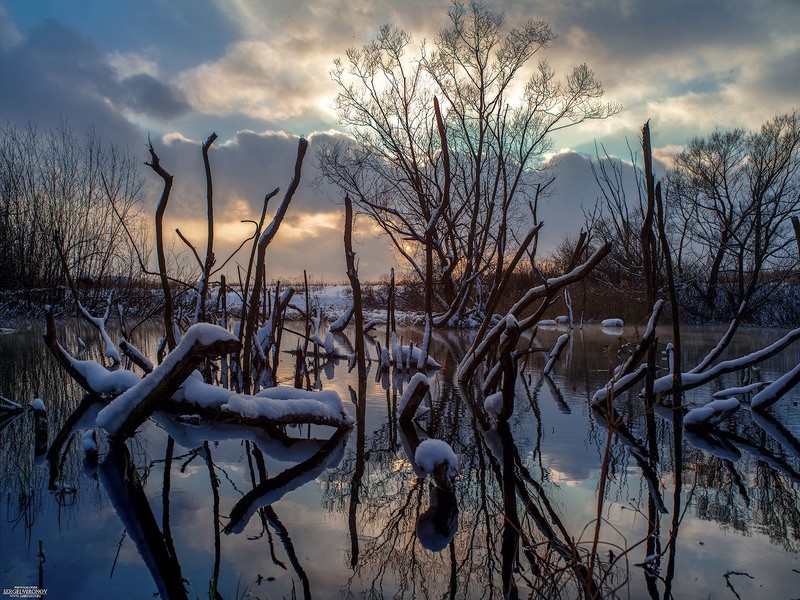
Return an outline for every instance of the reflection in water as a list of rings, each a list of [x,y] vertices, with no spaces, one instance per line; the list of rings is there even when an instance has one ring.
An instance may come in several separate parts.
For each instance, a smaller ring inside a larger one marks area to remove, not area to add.
[[[705,597],[718,594],[723,579],[742,596],[786,597],[798,588],[800,564],[800,423],[794,394],[763,415],[741,411],[717,430],[688,433],[681,427],[682,412],[657,406],[631,392],[598,414],[588,403],[639,333],[626,328],[618,338],[588,327],[572,336],[570,347],[549,376],[543,376],[544,353],[532,353],[519,370],[510,422],[497,425],[483,414],[481,388],[453,385],[453,370],[466,338],[456,331],[435,336],[432,352],[444,369],[432,379],[424,416],[413,423],[396,420],[398,398],[408,384],[408,374],[371,368],[369,377],[347,372],[347,361],[323,361],[308,374],[307,385],[337,390],[358,422],[352,430],[311,427],[259,429],[159,413],[126,445],[111,446],[99,435],[98,480],[80,442],[101,405],[64,379],[33,330],[0,337],[0,395],[25,403],[40,395],[47,405],[48,436],[32,410],[0,416],[0,476],[6,518],[2,526],[2,586],[43,584],[54,597],[159,597],[260,598],[416,597],[481,598]],[[447,441],[459,456],[460,476],[453,491],[444,491],[423,478],[414,461],[415,449],[427,437]],[[700,331],[683,342],[687,362],[702,355],[715,335]],[[762,381],[789,370],[798,360],[796,353],[780,356],[762,366]],[[691,392],[686,405],[705,404],[712,392],[741,382],[734,377]],[[731,355],[762,346],[771,335],[753,330],[736,343]],[[292,384],[295,360],[285,360],[263,379]],[[154,355],[157,337],[144,331],[135,344]],[[69,346],[85,333],[77,324],[58,334]],[[560,331],[544,332],[534,346],[551,349]],[[345,355],[349,341],[339,335],[337,345]],[[296,339],[286,333],[285,348],[296,348]],[[46,447],[47,466],[35,464]],[[48,559],[39,562],[39,538]],[[405,340],[420,334],[407,330]]]
[[[134,543],[138,552],[149,571],[161,597],[170,599],[188,598],[187,591],[184,585],[178,558],[168,546],[154,516],[138,471],[130,456],[128,449],[123,443],[111,447],[100,465],[99,471],[100,479],[117,514],[124,526],[128,536]]]

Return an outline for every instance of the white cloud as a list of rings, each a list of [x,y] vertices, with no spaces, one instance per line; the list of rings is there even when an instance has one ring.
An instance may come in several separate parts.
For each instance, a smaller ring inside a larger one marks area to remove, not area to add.
[[[132,52],[122,52],[114,51],[106,54],[106,60],[116,72],[118,79],[121,80],[134,75],[145,74],[156,78],[160,77],[158,63],[155,59],[142,53]]]
[[[331,121],[334,115],[325,109],[335,94],[335,87],[326,71],[320,69],[317,62],[287,57],[286,53],[268,42],[256,41],[240,41],[229,46],[224,56],[215,61],[202,64],[179,75],[178,81],[192,106],[197,110],[206,114],[233,115],[239,114],[267,121],[286,121],[308,115],[321,114]]]

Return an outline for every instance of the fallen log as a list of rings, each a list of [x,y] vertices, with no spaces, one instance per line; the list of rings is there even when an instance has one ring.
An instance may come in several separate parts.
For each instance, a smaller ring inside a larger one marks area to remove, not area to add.
[[[172,396],[201,362],[207,358],[211,358],[237,351],[242,347],[235,335],[220,327],[208,324],[196,324],[189,328],[178,346],[167,355],[166,359],[136,385],[130,388],[116,398],[98,414],[97,425],[105,429],[113,438],[124,439],[133,435],[136,429],[147,419],[163,400]]]
[[[78,360],[71,356],[60,344],[57,340],[55,332],[55,323],[51,306],[45,306],[45,328],[43,336],[46,345],[57,361],[73,380],[89,394],[101,396],[115,396],[135,385],[140,381],[139,376],[132,372],[117,368],[111,372],[98,362],[91,360]]]

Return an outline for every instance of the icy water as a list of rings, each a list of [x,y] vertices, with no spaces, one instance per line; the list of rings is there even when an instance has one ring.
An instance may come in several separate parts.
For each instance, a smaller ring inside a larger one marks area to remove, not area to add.
[[[32,412],[0,424],[0,484],[3,520],[0,524],[0,587],[29,586],[47,589],[47,598],[424,598],[580,597],[661,598],[800,598],[800,396],[796,391],[782,399],[765,418],[743,410],[724,426],[727,435],[710,440],[684,434],[665,410],[647,419],[642,400],[634,393],[615,400],[627,435],[612,434],[591,413],[588,400],[607,380],[621,344],[638,339],[639,331],[629,326],[622,336],[608,335],[595,326],[577,332],[550,377],[544,377],[542,354],[532,354],[518,383],[516,407],[508,428],[488,429],[471,408],[479,394],[452,386],[453,372],[468,334],[436,335],[431,353],[444,365],[432,383],[431,410],[421,428],[403,428],[391,417],[404,381],[402,375],[370,373],[363,391],[343,364],[322,364],[314,386],[338,391],[352,415],[363,417],[351,430],[306,427],[270,432],[157,415],[121,450],[111,451],[101,435],[99,465],[86,459],[80,437],[97,406],[71,427],[52,467],[42,456],[83,397],[49,357],[36,324],[20,324],[20,331],[0,336],[0,394],[23,402],[39,395],[48,406],[48,439],[35,438]],[[427,436],[447,440],[459,456],[461,472],[453,495],[443,493],[415,475],[411,461],[414,447]],[[686,330],[684,365],[694,364],[721,333],[708,328]],[[745,330],[727,354],[732,357],[763,346],[781,335],[779,330]],[[760,379],[772,379],[798,364],[800,352],[796,347],[762,366]],[[689,394],[687,404],[704,404],[715,390],[741,382],[732,376]],[[78,353],[77,337],[95,339],[82,325],[73,324],[59,333],[70,351]],[[153,356],[157,337],[155,329],[132,340]],[[291,386],[293,359],[284,353],[278,379]],[[561,331],[541,331],[536,342],[549,349]],[[420,332],[406,329],[403,337],[420,339]],[[295,340],[287,336],[283,348],[294,348]]]

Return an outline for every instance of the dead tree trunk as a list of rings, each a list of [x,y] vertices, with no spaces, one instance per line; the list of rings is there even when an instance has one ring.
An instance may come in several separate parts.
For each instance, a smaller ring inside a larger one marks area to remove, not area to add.
[[[364,329],[362,305],[361,288],[355,261],[355,253],[352,246],[352,236],[353,214],[352,202],[349,196],[345,196],[345,217],[344,246],[348,278],[352,287],[355,328],[355,359],[359,380],[366,379],[366,367],[364,345]]]
[[[299,139],[293,178],[281,204],[278,208],[272,221],[262,233],[258,242],[256,270],[251,302],[249,307],[244,340],[243,361],[244,391],[249,394],[251,388],[250,357],[252,346],[252,338],[258,318],[260,292],[264,283],[265,261],[266,248],[274,237],[283,219],[300,182],[303,160],[309,143],[303,138]]]
[[[206,181],[207,221],[207,245],[200,292],[199,297],[199,312],[197,322],[206,322],[206,306],[207,294],[211,276],[211,269],[214,263],[213,243],[214,239],[213,191],[212,177],[208,152],[210,147],[217,138],[216,133],[212,133],[202,145],[202,152]]]
[[[166,259],[163,238],[163,218],[169,198],[174,177],[162,167],[151,142],[148,147],[152,162],[146,164],[152,168],[163,180],[164,184],[161,197],[156,208],[155,221],[156,248],[160,279],[164,296],[164,319],[165,335],[169,351],[173,351],[177,344],[173,329],[173,322],[174,304],[167,274]]]
[[[210,358],[237,351],[241,348],[238,340],[226,331],[227,336],[206,341],[201,333],[195,335],[191,333],[197,325],[186,332],[180,346],[160,365],[140,383],[118,397],[98,415],[97,423],[108,431],[111,436],[123,440],[133,435],[138,427],[149,417],[163,400],[171,397],[191,373],[206,357]],[[203,327],[213,327],[208,324]]]

